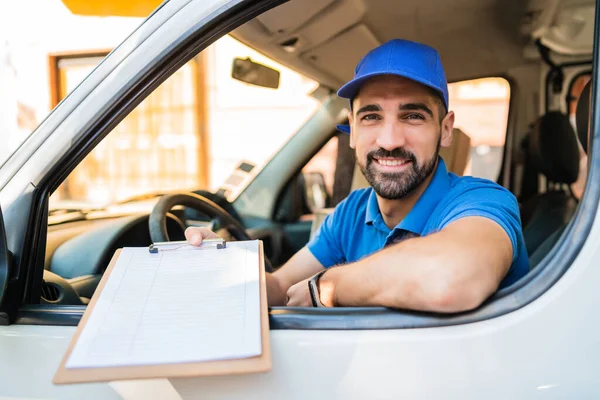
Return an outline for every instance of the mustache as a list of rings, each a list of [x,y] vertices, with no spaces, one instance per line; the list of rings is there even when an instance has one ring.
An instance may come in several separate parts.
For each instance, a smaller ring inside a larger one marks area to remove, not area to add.
[[[415,155],[411,152],[403,148],[396,148],[390,151],[386,150],[382,148],[378,148],[380,149],[370,151],[367,155],[367,164],[371,163],[374,158],[399,158],[411,161],[415,166],[417,160]]]

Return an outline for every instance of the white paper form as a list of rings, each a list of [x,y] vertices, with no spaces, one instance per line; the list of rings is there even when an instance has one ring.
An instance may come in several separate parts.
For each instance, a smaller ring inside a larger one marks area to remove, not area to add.
[[[123,248],[87,322],[66,363],[67,368],[123,366],[192,362],[252,357],[262,354],[260,316],[259,260],[259,241],[228,242],[226,249],[184,247],[151,255],[147,248]]]

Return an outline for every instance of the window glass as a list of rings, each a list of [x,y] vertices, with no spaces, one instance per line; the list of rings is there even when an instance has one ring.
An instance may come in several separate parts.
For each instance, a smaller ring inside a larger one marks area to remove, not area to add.
[[[229,36],[225,36],[207,50],[207,77],[206,92],[209,109],[207,129],[210,133],[209,147],[210,170],[208,187],[212,190],[216,189],[226,180],[241,161],[261,168],[304,123],[316,110],[320,102],[309,95],[319,86],[316,82],[275,62]],[[280,71],[280,83],[277,89],[265,88],[246,84],[231,77],[232,61],[237,57],[254,61]],[[229,192],[227,197],[232,201],[243,186]],[[250,178],[259,172],[260,168],[254,168],[249,173]]]
[[[570,87],[568,110],[569,114],[569,118],[575,130],[576,130],[576,108],[580,95],[584,88],[591,78],[591,73],[586,73],[578,76],[572,83]],[[571,185],[571,189],[575,197],[580,199],[584,190],[587,176],[588,158],[581,145],[579,142],[580,157],[579,174],[577,180]]]
[[[489,179],[495,181],[498,177],[502,163],[508,118],[510,95],[510,85],[504,78],[485,78],[458,82],[449,84],[449,108],[455,112],[455,128],[460,131],[454,131],[452,154],[460,159],[453,163],[459,170],[454,173],[460,173],[464,164],[463,175],[470,175]]]
[[[154,191],[196,187],[204,181],[199,164],[196,111],[198,106],[194,91],[195,77],[198,73],[198,60],[192,60],[181,68],[127,116],[75,169],[51,197],[51,207],[94,207]],[[91,70],[99,60],[85,57],[65,59],[66,63],[58,62],[59,90],[61,98],[78,84]]]
[[[272,61],[230,37],[225,36],[182,67],[159,87],[122,121],[77,167],[51,197],[51,209],[97,207],[118,202],[137,196],[168,191],[207,190],[218,191],[231,201],[271,157],[314,112],[320,103],[309,95],[318,85],[313,81]],[[278,89],[265,88],[244,83],[231,77],[232,64],[235,57],[247,58],[276,69],[281,73]],[[73,88],[101,58],[93,59],[86,55],[71,54],[56,64],[58,69],[56,75],[62,78],[58,90],[65,89],[60,98]]]

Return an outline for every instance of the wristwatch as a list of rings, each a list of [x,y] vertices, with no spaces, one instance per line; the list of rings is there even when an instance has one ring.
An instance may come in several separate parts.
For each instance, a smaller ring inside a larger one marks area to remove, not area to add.
[[[326,269],[314,275],[308,282],[309,290],[311,297],[312,303],[314,307],[327,307],[320,301],[319,283],[321,276],[328,270]]]

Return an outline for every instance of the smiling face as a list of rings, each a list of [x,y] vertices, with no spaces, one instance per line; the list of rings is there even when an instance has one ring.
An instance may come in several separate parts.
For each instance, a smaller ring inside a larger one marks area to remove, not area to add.
[[[351,130],[350,146],[355,149],[357,160],[363,174],[378,195],[386,199],[401,199],[421,185],[434,170],[436,166],[440,146],[450,146],[454,117],[453,111],[443,115],[445,111],[441,101],[432,90],[414,81],[396,76],[381,76],[370,80],[362,86],[360,91],[353,101],[353,110],[349,115]]]

